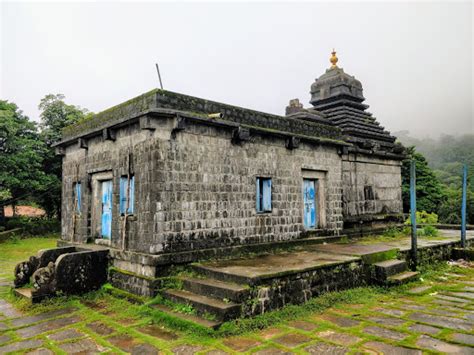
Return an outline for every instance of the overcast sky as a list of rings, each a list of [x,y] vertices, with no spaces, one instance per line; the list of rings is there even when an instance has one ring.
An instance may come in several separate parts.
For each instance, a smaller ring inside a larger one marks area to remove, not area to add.
[[[282,115],[289,99],[298,98],[308,107],[310,84],[330,66],[328,59],[333,46],[338,52],[339,66],[362,82],[367,103],[381,124],[391,131],[406,130],[420,137],[428,135],[473,133],[473,4],[468,2],[420,3],[186,3],[125,3],[121,2],[57,3],[1,3],[1,58],[0,97],[15,102],[31,119],[38,120],[39,114],[37,107],[41,98],[47,93],[63,93],[67,102],[98,112],[159,86],[154,63],[159,62],[165,89]]]

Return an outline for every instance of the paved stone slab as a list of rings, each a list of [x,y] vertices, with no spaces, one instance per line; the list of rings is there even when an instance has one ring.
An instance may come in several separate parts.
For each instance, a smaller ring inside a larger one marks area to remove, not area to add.
[[[265,340],[271,339],[281,333],[282,333],[282,330],[278,328],[268,328],[261,331],[257,334],[257,336]]]
[[[404,304],[402,305],[398,305],[397,307],[410,310],[425,310],[428,308],[426,307],[421,305],[415,304]]]
[[[473,349],[452,344],[443,341],[424,335],[422,335],[418,340],[416,344],[420,347],[426,349],[438,351],[443,353],[454,354],[468,354],[473,355]]]
[[[243,352],[249,350],[249,349],[254,347],[260,345],[260,342],[254,339],[241,337],[235,337],[233,338],[229,338],[223,341],[223,344],[228,347],[234,350],[239,352]]]
[[[391,316],[399,317],[404,315],[406,313],[402,311],[397,309],[381,308],[377,308],[373,310],[376,311],[376,312]]]
[[[376,326],[368,326],[370,327],[366,327],[362,330],[367,334],[368,334],[388,339],[400,341],[408,337],[408,335],[407,334],[392,330]]]
[[[432,288],[431,286],[420,286],[413,288],[408,291],[409,293],[414,294],[418,294],[423,293],[428,290]]]
[[[2,299],[0,299],[0,313],[2,313],[5,317],[10,318],[22,317],[20,316],[24,315],[11,305],[11,304],[6,301]]]
[[[264,355],[287,355],[292,354],[291,352],[287,352],[282,350],[275,347],[269,347],[258,351],[255,353],[253,354]]]
[[[275,339],[273,339],[273,341],[289,348],[295,347],[304,343],[309,342],[313,339],[305,335],[297,333],[289,333]]]
[[[317,329],[317,325],[313,323],[301,320],[296,320],[298,321],[293,321],[288,324],[290,326],[294,328],[299,329],[306,331],[310,331],[315,329],[316,327]]]
[[[42,333],[61,328],[65,326],[79,322],[81,318],[77,316],[71,316],[73,317],[68,317],[55,319],[41,323],[28,327],[20,329],[17,332],[20,336],[26,338],[35,336]]]
[[[0,344],[5,343],[11,340],[11,337],[8,335],[0,335]]]
[[[96,321],[85,325],[87,326],[86,327],[90,329],[96,333],[100,335],[108,335],[113,333],[114,331],[114,329],[113,329],[102,322],[98,321]]]
[[[474,292],[474,287],[470,286],[467,286],[462,289],[468,292]]]
[[[395,327],[403,325],[406,321],[402,319],[391,317],[368,317],[367,320],[368,320],[375,323],[387,326],[393,326]]]
[[[56,341],[62,341],[69,340],[85,336],[83,333],[75,329],[70,328],[72,329],[67,329],[47,336],[48,339]]]
[[[166,330],[163,328],[156,325],[147,325],[136,329],[141,332],[160,339],[168,341],[176,340],[178,337],[176,334]]]
[[[42,346],[43,342],[40,340],[34,339],[30,339],[32,340],[25,340],[13,343],[6,345],[0,347],[0,354],[16,351],[20,351],[30,349],[36,348]]]
[[[428,324],[457,330],[461,330],[468,331],[472,330],[474,327],[472,324],[462,319],[442,316],[436,316],[423,313],[414,313],[410,315],[409,314],[409,318],[417,322],[427,323]]]
[[[173,349],[172,352],[177,355],[184,355],[195,354],[195,353],[203,350],[204,349],[200,346],[192,345],[185,344],[187,345],[182,345]]]
[[[90,339],[83,339],[73,342],[64,343],[57,346],[64,351],[69,354],[73,354],[82,353],[80,354],[100,353],[105,351],[109,349],[96,343]]]
[[[358,337],[349,334],[343,333],[338,332],[330,330],[329,330],[321,332],[315,334],[322,339],[325,339],[335,343],[343,345],[348,346],[352,345],[362,340]]]
[[[125,334],[118,334],[105,339],[116,347],[126,352],[130,353],[135,346],[138,345],[138,340],[137,340],[130,336]]]
[[[50,350],[46,348],[38,348],[40,349],[36,349],[25,354],[30,355],[50,355],[54,354],[53,351]]]
[[[304,350],[311,354],[324,355],[343,355],[349,352],[349,349],[345,347],[328,344],[323,342],[319,342],[319,343],[314,344],[304,348]]]
[[[2,322],[0,322],[0,331],[7,330],[9,329],[9,327],[6,323]]]
[[[466,292],[450,292],[449,295],[461,298],[464,298],[474,300],[474,293]]]
[[[408,329],[414,332],[430,334],[430,335],[434,335],[438,334],[441,330],[441,329],[434,327],[422,324],[420,324],[416,323],[408,327]]]
[[[329,243],[327,244],[323,244],[311,246],[311,249],[320,251],[333,253],[345,255],[353,255],[360,256],[367,255],[384,252],[395,249],[393,246],[388,246],[384,243],[368,244],[359,244],[351,243],[343,244]]]
[[[65,309],[61,309],[30,316],[18,318],[11,320],[11,324],[16,327],[30,324],[56,317],[67,314],[73,313],[76,309],[74,308],[63,308]]]
[[[158,349],[150,344],[146,343],[142,343],[144,344],[139,344],[134,346],[131,351],[131,355],[155,355],[159,354],[159,349]]]
[[[449,337],[454,341],[470,345],[474,345],[474,335],[461,333],[454,333]],[[474,350],[473,348],[473,352],[474,354]]]
[[[439,294],[435,296],[435,297],[439,299],[456,303],[467,304],[465,303],[470,303],[470,301],[462,298],[450,296],[450,295]]]
[[[441,299],[432,300],[434,301],[432,302],[442,306],[455,307],[459,309],[460,310],[465,310],[462,308],[464,304],[463,303],[459,303],[450,301],[443,300]]]
[[[229,354],[229,353],[219,349],[213,349],[206,353],[206,355],[225,355]]]
[[[419,350],[411,349],[408,348],[395,346],[381,342],[379,342],[371,341],[364,344],[363,346],[368,349],[374,350],[381,353],[381,354],[390,355],[420,355],[423,353]]]
[[[352,327],[360,325],[360,321],[346,317],[342,317],[329,314],[325,314],[318,317],[324,320],[328,321],[340,327]]]

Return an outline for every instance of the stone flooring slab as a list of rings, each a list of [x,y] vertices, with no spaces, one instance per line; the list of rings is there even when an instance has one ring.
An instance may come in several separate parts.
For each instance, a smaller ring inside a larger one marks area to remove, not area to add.
[[[0,314],[2,314],[6,317],[8,318],[12,318],[21,317],[23,314],[14,307],[8,302],[2,299],[0,299]]]
[[[22,337],[26,338],[35,336],[42,333],[57,329],[79,322],[81,318],[77,316],[70,316],[72,317],[59,318],[48,321],[24,328],[18,330],[17,333]]]
[[[96,333],[100,335],[108,335],[113,333],[114,331],[115,330],[102,322],[98,321],[97,321],[90,323],[86,324],[86,327],[90,329]]]
[[[408,329],[414,332],[427,334],[434,335],[438,334],[441,330],[441,329],[434,327],[422,324],[420,324],[416,323],[408,327]]]
[[[442,316],[436,316],[423,313],[414,313],[410,315],[409,314],[409,318],[414,321],[451,329],[458,330],[471,331],[474,327],[472,324],[462,319]]]
[[[40,349],[36,349],[25,354],[28,355],[53,355],[54,353],[54,352],[46,348],[38,348]]]
[[[267,347],[269,348],[262,349],[252,354],[265,355],[288,355],[293,353],[289,352],[288,352],[275,347]]]
[[[289,333],[275,339],[272,340],[277,343],[285,346],[289,348],[292,348],[302,344],[305,343],[312,341],[313,339],[305,335],[297,333]]]
[[[21,326],[27,325],[45,320],[67,314],[73,313],[76,309],[74,308],[64,308],[62,309],[57,310],[41,313],[36,315],[18,318],[11,320],[11,324],[16,327]]]
[[[125,352],[130,353],[135,346],[138,345],[138,340],[126,334],[117,334],[106,339],[107,341],[116,347]]]
[[[72,329],[68,329],[51,334],[47,336],[48,339],[56,341],[64,341],[79,338],[84,336],[86,335],[79,331],[71,328]]]
[[[0,335],[0,344],[5,343],[11,340],[11,337],[8,335]]]
[[[405,312],[398,309],[384,308],[377,308],[373,310],[375,311],[386,315],[397,317],[403,316],[405,313]]]
[[[147,325],[137,329],[138,331],[162,340],[169,341],[175,340],[179,337],[176,334],[166,330],[163,328],[156,325]]]
[[[82,339],[77,341],[65,343],[58,345],[62,350],[69,354],[89,354],[105,352],[108,348],[102,346],[96,343],[90,339]]]
[[[321,332],[315,334],[320,338],[336,343],[341,345],[348,346],[352,345],[362,340],[361,338],[346,333],[342,333],[330,330],[329,330]]]
[[[468,354],[473,355],[473,349],[471,348],[451,344],[422,334],[416,343],[420,347],[426,349],[437,351],[442,353],[455,354]]]
[[[197,352],[204,350],[203,347],[194,345],[190,345],[186,344],[187,345],[182,345],[175,348],[171,351],[176,355],[185,355],[194,354]]]
[[[278,328],[268,328],[263,330],[258,333],[257,334],[258,337],[264,340],[268,340],[274,337],[275,337],[281,333],[282,333],[282,330]]]
[[[470,303],[470,301],[462,298],[450,296],[450,295],[439,294],[434,296],[439,299],[456,303],[466,304]]]
[[[367,320],[368,320],[375,323],[387,326],[397,327],[402,325],[407,322],[403,319],[391,317],[378,317],[374,316],[372,317],[368,317]]]
[[[132,348],[131,353],[133,355],[155,355],[159,354],[159,349],[158,349],[150,344],[146,343],[136,345]]]
[[[322,342],[318,342],[320,343],[313,344],[303,349],[310,354],[319,355],[343,355],[349,352],[349,349],[345,347],[330,344]]]
[[[474,346],[474,335],[470,334],[458,333],[454,333],[450,335],[450,338],[455,341],[458,342]],[[474,350],[473,348],[473,352],[474,354]]]
[[[423,293],[428,290],[432,288],[431,286],[420,286],[413,288],[408,291],[409,293],[414,294],[418,294]]]
[[[291,327],[302,330],[307,331],[311,331],[318,327],[317,324],[312,323],[307,321],[299,320],[295,320],[297,321],[293,321],[288,324]]]
[[[408,335],[407,334],[392,330],[389,329],[376,326],[368,326],[370,327],[365,327],[363,330],[364,333],[376,336],[387,339],[399,341],[404,339],[408,337]]]
[[[330,314],[326,314],[319,316],[319,318],[330,322],[340,327],[347,328],[357,326],[360,324],[360,321],[346,317],[337,316]]]
[[[466,292],[451,292],[447,294],[458,298],[464,298],[472,300],[474,300],[474,293]]]
[[[367,349],[374,350],[382,354],[387,355],[420,355],[423,353],[419,350],[406,348],[404,347],[394,346],[386,343],[380,342],[371,341],[362,345]]]
[[[0,346],[0,354],[17,351],[21,351],[29,349],[31,349],[39,347],[43,345],[43,341],[35,339],[30,339],[32,340],[25,340],[13,343],[8,344],[3,346]]]
[[[228,347],[234,350],[234,351],[243,352],[248,350],[261,344],[260,342],[256,340],[251,338],[239,337],[232,337],[234,338],[229,338],[223,341],[223,344]]]

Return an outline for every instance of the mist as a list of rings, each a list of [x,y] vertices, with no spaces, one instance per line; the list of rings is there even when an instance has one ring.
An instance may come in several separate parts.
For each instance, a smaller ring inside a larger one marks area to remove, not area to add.
[[[4,3],[0,4],[1,18],[0,98],[15,102],[31,119],[39,120],[38,106],[40,99],[49,93],[63,93],[68,103],[99,112],[159,86],[155,64],[159,63],[165,89],[258,110],[282,115],[290,99],[299,98],[308,108],[310,84],[330,66],[329,58],[332,47],[336,49],[339,59],[338,65],[362,82],[367,105],[382,126],[393,132],[407,130],[415,137],[438,136],[442,134],[474,133],[473,104],[473,7],[472,2],[326,3],[125,3],[121,2],[67,3]]]

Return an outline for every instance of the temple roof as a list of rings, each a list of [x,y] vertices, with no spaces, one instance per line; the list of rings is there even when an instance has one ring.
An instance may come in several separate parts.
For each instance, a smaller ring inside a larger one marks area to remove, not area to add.
[[[387,131],[378,123],[371,113],[366,111],[370,107],[363,103],[365,99],[361,82],[354,77],[344,72],[343,69],[337,66],[338,59],[334,50],[330,59],[332,66],[311,85],[311,98],[310,102],[315,110],[324,114],[326,118],[342,129],[347,141],[362,149],[376,151],[385,151],[399,153],[404,149],[395,143],[396,138]]]

